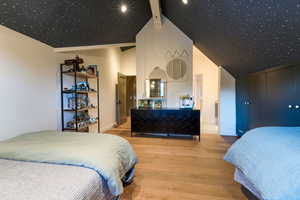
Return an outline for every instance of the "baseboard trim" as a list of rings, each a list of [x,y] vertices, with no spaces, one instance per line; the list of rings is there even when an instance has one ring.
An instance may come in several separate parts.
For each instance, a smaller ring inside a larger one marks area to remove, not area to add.
[[[216,124],[202,123],[201,124],[201,133],[210,134],[218,134],[219,132],[218,128]]]
[[[220,132],[220,135],[223,136],[239,136],[235,133],[231,132],[232,133],[226,132]]]

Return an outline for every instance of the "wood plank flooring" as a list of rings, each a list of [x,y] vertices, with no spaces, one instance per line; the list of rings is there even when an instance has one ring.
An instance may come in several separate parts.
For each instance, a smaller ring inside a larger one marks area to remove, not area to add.
[[[128,123],[106,132],[118,135],[127,139],[132,145],[138,156],[139,162],[136,168],[136,177],[133,183],[125,188],[125,192],[122,196],[122,200],[246,200],[240,191],[240,186],[233,181],[234,168],[223,160],[224,155],[229,146],[236,140],[232,138],[224,138],[217,135],[202,135],[200,143],[198,140],[186,139],[152,138],[144,137],[130,137],[130,128]]]

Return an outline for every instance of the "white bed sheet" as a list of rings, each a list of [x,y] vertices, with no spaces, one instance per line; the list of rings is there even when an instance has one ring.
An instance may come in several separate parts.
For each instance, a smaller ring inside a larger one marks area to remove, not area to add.
[[[107,185],[103,179],[99,179],[99,175],[95,171],[85,168],[70,166],[26,162],[6,160],[0,159],[0,194],[1,200],[57,200],[112,200],[113,198],[108,189]]]
[[[259,193],[251,183],[247,179],[244,175],[241,170],[237,169],[235,171],[234,180],[239,183],[245,187],[257,197],[260,199],[263,199]]]

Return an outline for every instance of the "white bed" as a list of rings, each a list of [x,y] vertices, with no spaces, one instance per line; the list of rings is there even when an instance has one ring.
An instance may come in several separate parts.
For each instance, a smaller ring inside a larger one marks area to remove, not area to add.
[[[130,144],[124,139],[120,137],[107,134],[94,134],[72,133],[49,131],[25,134],[12,139],[0,142],[0,199],[3,200],[117,200],[123,191],[123,184],[133,179],[134,167],[137,161],[135,154]]]
[[[234,180],[242,185],[254,195],[258,198],[261,199],[263,199],[260,195],[256,188],[255,188],[242,172],[241,170],[237,169],[235,171]]]
[[[244,186],[243,190],[246,195],[253,199],[270,200],[299,200],[300,186],[300,127],[261,127],[249,131],[241,138],[232,145],[226,154],[224,158],[226,161],[234,165],[236,169],[235,180]],[[255,195],[258,198],[254,198]]]
[[[110,193],[104,180],[99,178],[99,176],[95,171],[85,168],[70,166],[49,164],[25,162],[20,161],[2,160],[0,158],[0,188],[1,200],[111,200],[115,198]]]

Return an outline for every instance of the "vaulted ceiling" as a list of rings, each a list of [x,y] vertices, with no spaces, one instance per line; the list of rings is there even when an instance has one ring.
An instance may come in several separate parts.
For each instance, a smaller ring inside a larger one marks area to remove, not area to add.
[[[0,0],[0,23],[3,25],[55,47],[80,46],[134,42],[136,35],[152,16],[150,6],[148,0]],[[125,14],[119,11],[121,4],[127,4],[130,11]]]
[[[188,4],[184,5],[181,0],[161,0],[163,14],[167,17],[193,40],[198,48],[217,64],[223,66],[236,76],[278,65],[299,63],[300,58],[298,54],[300,50],[300,0],[189,0]],[[40,0],[36,1],[28,0],[0,0],[0,24],[32,37],[54,47],[93,45],[134,42],[135,36],[151,17],[151,10],[148,0]],[[125,15],[119,11],[121,3],[128,5],[128,11]]]
[[[217,64],[223,66],[233,74],[238,76],[248,72],[253,72],[283,64],[292,64],[300,62],[300,0],[190,0],[190,4],[183,6],[180,0],[162,0],[162,4],[164,13],[171,21],[185,32],[188,36],[194,40],[196,46]]]

